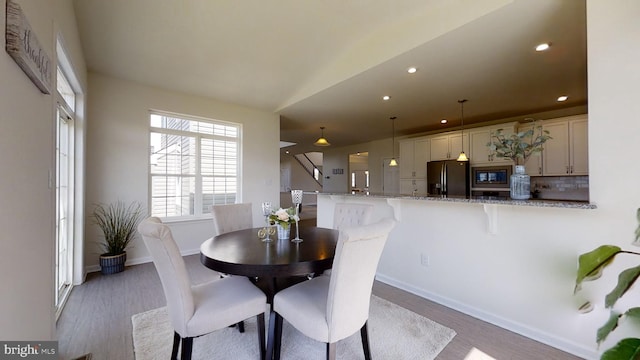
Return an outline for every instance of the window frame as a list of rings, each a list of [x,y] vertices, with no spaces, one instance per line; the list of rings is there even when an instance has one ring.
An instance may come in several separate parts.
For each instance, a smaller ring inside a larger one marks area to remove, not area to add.
[[[148,139],[149,143],[147,149],[148,206],[149,212],[151,216],[157,216],[161,218],[166,222],[175,222],[208,219],[212,218],[211,211],[207,212],[203,208],[203,178],[212,177],[214,175],[203,175],[201,164],[201,147],[203,139],[231,141],[235,140],[236,145],[235,170],[236,177],[235,186],[236,190],[235,194],[235,203],[242,203],[242,165],[242,139],[243,127],[241,123],[170,112],[151,109],[148,114]],[[195,159],[195,173],[192,175],[187,174],[153,173],[151,167],[151,160],[152,155],[151,150],[151,137],[154,133],[161,134],[191,137],[195,139],[195,150],[192,155]],[[173,216],[164,216],[153,214],[153,180],[154,176],[176,176],[182,178],[193,178],[195,182],[194,187],[193,214]],[[152,119],[154,115],[156,116],[167,117],[190,121],[202,122],[214,125],[230,126],[236,128],[238,136],[234,138],[222,135],[210,134],[159,127],[152,126]]]

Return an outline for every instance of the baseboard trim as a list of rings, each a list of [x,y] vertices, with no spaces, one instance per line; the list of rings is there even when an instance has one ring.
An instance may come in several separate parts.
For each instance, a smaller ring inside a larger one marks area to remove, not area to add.
[[[152,262],[151,256],[146,256],[144,257],[140,257],[131,259],[127,259],[125,266],[129,266],[142,264]],[[92,272],[98,272],[101,270],[99,264],[89,266],[85,267],[85,275]],[[201,253],[199,248],[194,248],[196,249],[192,249],[181,251],[181,256],[187,256]]]
[[[542,343],[553,347],[585,359],[599,359],[599,354],[595,351],[582,345],[566,339],[555,336],[539,330],[476,308],[468,304],[458,302],[449,298],[438,295],[396,279],[381,274],[377,274],[375,279],[381,282],[408,292],[439,304],[500,327]]]

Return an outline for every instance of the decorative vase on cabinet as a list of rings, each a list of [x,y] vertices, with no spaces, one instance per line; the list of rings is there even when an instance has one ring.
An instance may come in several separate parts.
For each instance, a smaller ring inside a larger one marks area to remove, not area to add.
[[[517,200],[525,200],[530,198],[530,176],[525,173],[525,165],[515,165],[515,173],[511,175],[510,182],[510,198]]]

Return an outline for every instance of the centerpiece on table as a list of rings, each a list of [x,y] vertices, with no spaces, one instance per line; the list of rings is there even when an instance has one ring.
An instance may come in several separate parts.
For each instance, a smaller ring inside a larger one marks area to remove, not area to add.
[[[295,212],[294,208],[285,208],[287,209],[280,208],[269,215],[269,220],[270,224],[274,225],[275,223],[277,229],[278,239],[288,240],[290,237],[291,224],[295,222],[299,219]]]
[[[519,200],[525,200],[530,198],[530,176],[525,173],[525,164],[527,160],[532,154],[539,153],[543,150],[543,145],[547,140],[552,139],[547,130],[543,130],[541,125],[534,125],[530,129],[509,135],[503,134],[503,129],[499,129],[492,134],[490,142],[486,144],[496,156],[509,158],[515,163],[515,174],[511,175],[510,188],[510,194],[511,198]]]

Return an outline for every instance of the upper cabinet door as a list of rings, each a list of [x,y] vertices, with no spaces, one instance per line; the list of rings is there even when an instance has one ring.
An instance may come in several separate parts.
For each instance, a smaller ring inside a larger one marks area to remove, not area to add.
[[[549,131],[553,138],[545,143],[543,155],[543,175],[547,176],[566,175],[588,175],[588,119],[583,116],[576,116],[562,122],[545,124],[543,128]]]
[[[542,165],[542,155],[539,153],[530,156],[525,163],[525,173],[531,176],[539,176],[543,175],[542,170],[543,172]]]
[[[497,130],[501,129],[503,134],[508,137],[514,133],[515,123],[508,123],[501,125],[477,128],[471,130],[469,135],[470,149],[470,158],[471,164],[475,165],[480,164],[480,165],[507,164],[511,164],[512,160],[508,158],[504,158],[498,157],[491,151],[487,145],[492,139]]]
[[[414,142],[414,169],[416,178],[426,178],[426,164],[430,159],[430,139],[419,139]]]
[[[561,122],[557,123],[543,124],[543,130],[547,130],[552,138],[544,144],[543,157],[543,174],[546,176],[555,176],[570,175],[569,157],[569,128],[567,122]]]
[[[491,161],[491,154],[489,148],[486,144],[490,141],[491,135],[491,131],[488,129],[481,129],[483,130],[474,131],[470,132],[470,159],[473,164],[478,164],[487,163]]]
[[[589,170],[588,163],[588,123],[587,119],[582,119],[569,122],[570,144],[570,155],[571,159],[570,166],[570,173],[573,175],[588,175]]]
[[[430,156],[431,161],[444,160],[449,159],[449,135],[445,135],[441,136],[437,136],[430,139],[430,148],[431,158]]]
[[[430,158],[430,154],[429,139],[423,138],[417,138],[415,139],[402,140],[399,145],[400,159],[399,157],[400,177],[402,179],[426,178],[426,164]]]

